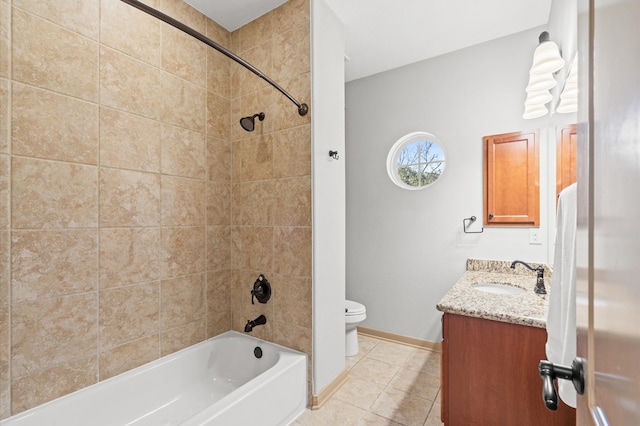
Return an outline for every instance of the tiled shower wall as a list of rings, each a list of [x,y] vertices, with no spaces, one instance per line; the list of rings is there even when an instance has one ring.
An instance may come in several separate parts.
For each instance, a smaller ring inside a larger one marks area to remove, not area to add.
[[[227,58],[169,26],[117,0],[0,0],[0,419],[127,370],[242,324],[252,315],[249,291],[258,271],[268,275],[274,285],[273,303],[265,305],[270,322],[263,336],[310,352],[310,222],[298,223],[311,197],[299,188],[302,176],[310,180],[309,118],[299,119],[294,108],[233,67]],[[145,1],[228,47],[244,41],[244,28],[232,35],[179,0],[151,0]],[[269,143],[270,150],[297,148],[278,158],[287,160],[280,166],[261,144],[258,162],[271,158],[271,175],[253,170],[250,143],[235,128],[240,117],[263,107],[272,129],[257,127],[255,143]],[[270,14],[269,38],[274,46],[295,25],[286,20],[299,18],[308,31],[308,2],[291,1]],[[308,38],[305,71],[276,77],[296,96],[309,100]],[[255,207],[272,198],[269,222],[256,224]],[[279,65],[299,54],[298,40],[288,45]],[[275,308],[295,305],[296,309],[286,314],[288,328],[276,330],[284,314]],[[271,249],[262,246],[267,229],[271,229]],[[274,190],[266,195],[258,187],[271,183]],[[271,264],[262,263],[268,250]]]
[[[253,330],[254,335],[307,353],[311,358],[311,155],[310,114],[300,118],[296,106],[265,82],[234,63],[231,68],[231,138],[233,142],[231,231],[233,276],[232,304],[234,329],[243,330],[246,322],[260,314],[267,316],[267,324]],[[301,102],[310,103],[310,25],[308,0],[291,0],[282,6],[246,25],[232,34],[232,49],[271,77]],[[273,287],[273,298],[266,304],[251,304],[250,289],[260,273],[265,275]],[[240,127],[236,118],[255,114],[265,112],[264,122],[256,121],[256,130],[250,133]]]

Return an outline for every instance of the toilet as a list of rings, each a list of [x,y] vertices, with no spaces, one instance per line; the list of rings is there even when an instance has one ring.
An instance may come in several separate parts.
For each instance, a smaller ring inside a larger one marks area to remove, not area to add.
[[[353,356],[357,354],[359,349],[358,346],[357,325],[366,319],[366,310],[365,306],[357,302],[345,300],[345,323],[346,327],[345,338],[345,356]]]

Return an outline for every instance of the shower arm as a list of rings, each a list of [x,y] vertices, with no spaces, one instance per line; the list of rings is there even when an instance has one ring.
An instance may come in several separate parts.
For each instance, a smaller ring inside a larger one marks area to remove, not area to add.
[[[270,78],[254,66],[234,53],[188,26],[161,12],[137,0],[121,0],[121,1],[146,13],[178,29],[208,45],[249,70],[267,82],[279,91],[297,106],[299,115],[303,116],[307,114],[309,109],[307,104],[298,102],[295,98]]]

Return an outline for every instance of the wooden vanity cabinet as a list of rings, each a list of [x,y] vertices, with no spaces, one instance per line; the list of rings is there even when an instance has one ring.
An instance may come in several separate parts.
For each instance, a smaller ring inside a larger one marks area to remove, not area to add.
[[[541,398],[542,382],[538,374],[538,361],[545,359],[546,330],[540,328],[445,313],[443,317],[443,336],[441,368],[442,377],[441,414],[444,424],[450,426],[491,425],[544,426],[575,425],[575,410],[560,401],[558,411],[548,411]]]

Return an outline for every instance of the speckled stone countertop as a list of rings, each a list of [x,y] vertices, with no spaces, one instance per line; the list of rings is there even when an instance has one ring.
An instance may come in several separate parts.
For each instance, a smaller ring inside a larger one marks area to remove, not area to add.
[[[517,265],[515,270],[510,268],[511,262],[473,259],[468,259],[465,273],[453,286],[438,304],[437,309],[443,312],[487,319],[542,328],[546,328],[546,319],[548,307],[548,295],[540,295],[533,292],[536,282],[536,274],[521,265]],[[525,289],[526,293],[518,295],[506,295],[489,293],[473,289],[472,285],[477,283],[497,283],[511,285]],[[545,287],[550,293],[551,270],[544,264],[545,268]],[[536,268],[539,264],[526,262]]]

